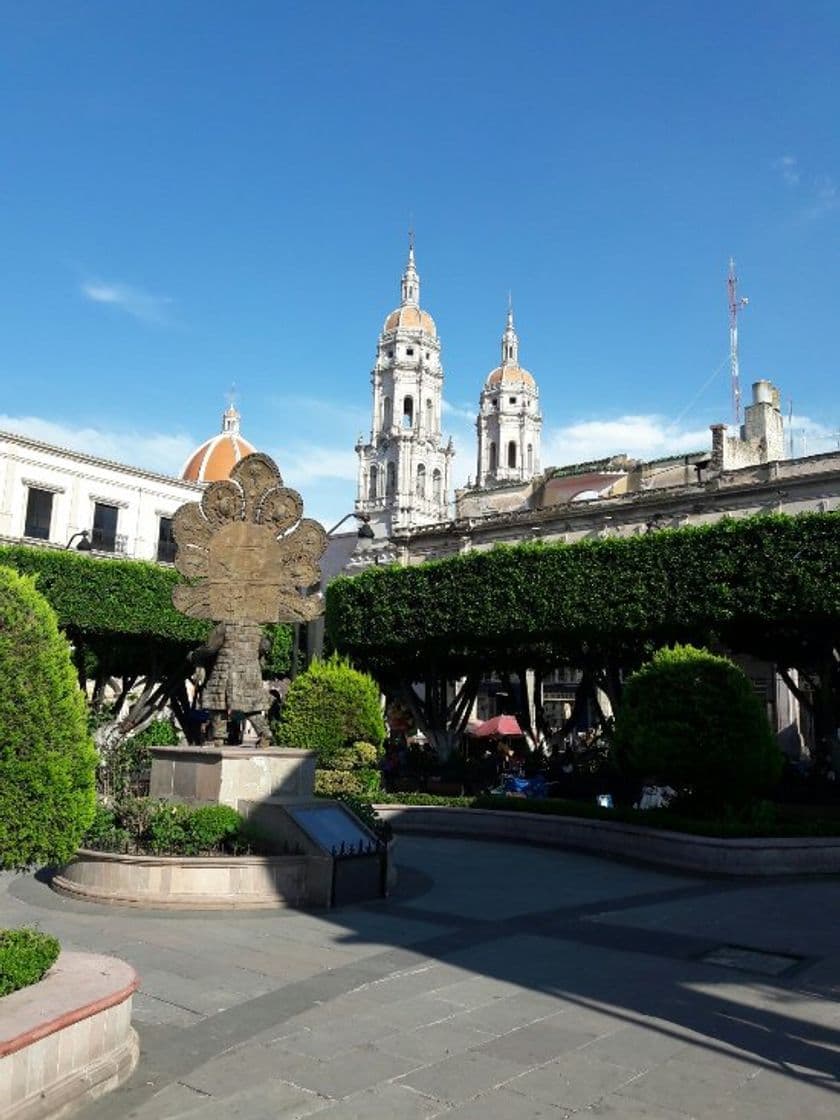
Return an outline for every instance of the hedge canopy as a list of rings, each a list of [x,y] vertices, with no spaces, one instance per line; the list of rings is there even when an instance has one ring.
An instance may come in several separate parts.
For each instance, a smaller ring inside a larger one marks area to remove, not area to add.
[[[739,651],[753,651],[792,667],[801,664],[808,650],[836,648],[840,639],[840,513],[794,515],[764,515],[743,519],[725,519],[713,525],[565,544],[530,543],[472,552],[407,568],[371,569],[358,576],[336,580],[327,591],[327,629],[335,648],[379,675],[419,679],[432,668],[446,668],[454,676],[477,666],[502,667],[526,664],[579,664],[592,656],[632,667],[654,647],[680,641],[705,642],[718,640]]]
[[[36,577],[37,588],[55,610],[61,627],[79,635],[114,635],[153,636],[195,645],[203,640],[208,630],[208,623],[190,619],[176,611],[171,601],[172,588],[180,578],[174,570],[145,561],[100,559],[71,550],[59,550],[17,545],[0,547],[0,564]]]

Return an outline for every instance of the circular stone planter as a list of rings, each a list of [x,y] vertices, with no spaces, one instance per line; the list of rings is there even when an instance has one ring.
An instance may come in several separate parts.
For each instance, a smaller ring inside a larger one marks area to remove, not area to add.
[[[840,873],[840,837],[762,838],[716,838],[599,819],[522,812],[441,806],[417,806],[388,803],[374,806],[381,817],[397,832],[507,841],[570,849],[710,874],[751,877]]]
[[[139,982],[133,967],[116,958],[94,954],[63,951],[41,981],[0,999],[0,1115],[9,1120],[37,1120],[64,1116],[123,1083],[137,1065],[139,1050],[137,1035],[131,1026],[132,998]]]
[[[80,849],[73,860],[53,877],[52,887],[61,893],[88,901],[118,905],[183,909],[254,909],[304,905],[309,902],[308,873],[312,856],[237,856],[169,857],[119,854]]]

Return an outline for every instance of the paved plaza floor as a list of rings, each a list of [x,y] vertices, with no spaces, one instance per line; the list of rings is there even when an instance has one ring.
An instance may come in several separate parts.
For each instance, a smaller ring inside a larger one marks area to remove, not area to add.
[[[400,887],[388,901],[317,914],[296,911],[182,914],[93,906],[61,898],[34,877],[2,877],[0,925],[33,924],[58,936],[66,948],[113,953],[134,964],[142,978],[134,1015],[141,1042],[141,1063],[129,1083],[80,1113],[82,1120],[233,1120],[276,1120],[317,1115],[325,1120],[421,1120],[442,1115],[457,1120],[559,1120],[571,1116],[643,1120],[815,1120],[840,1116],[840,879],[736,883],[668,873],[573,853],[488,842],[399,837]]]

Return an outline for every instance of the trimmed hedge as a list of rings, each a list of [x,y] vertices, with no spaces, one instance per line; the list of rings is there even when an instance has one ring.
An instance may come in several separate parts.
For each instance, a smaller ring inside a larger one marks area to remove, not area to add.
[[[781,774],[782,757],[762,705],[745,673],[728,659],[686,645],[657,651],[653,658],[627,680],[614,728],[613,745],[620,767],[637,778],[647,778],[682,789],[690,787],[692,797],[703,803],[741,804],[773,786]]]
[[[384,740],[386,729],[381,709],[379,688],[371,677],[351,667],[348,661],[337,657],[324,661],[316,660],[290,685],[275,732],[278,745],[316,750],[320,768],[331,769],[344,751],[357,741],[363,741],[378,748]]]
[[[37,578],[37,587],[56,612],[60,626],[75,633],[91,635],[154,635],[193,646],[203,641],[209,629],[208,623],[191,619],[175,610],[171,600],[172,588],[181,579],[174,570],[146,561],[101,559],[72,551],[14,545],[0,547],[0,564]]]
[[[333,581],[327,590],[327,630],[334,647],[374,672],[416,681],[429,666],[444,667],[452,678],[478,666],[554,663],[581,665],[612,659],[624,665],[639,664],[652,648],[682,640],[708,644],[711,634],[735,649],[755,648],[771,659],[783,649],[787,666],[800,665],[810,650],[835,642],[840,623],[840,512],[794,516],[766,515],[628,537],[560,544],[529,543],[472,552],[404,568],[375,568]]]
[[[85,698],[77,683],[67,640],[59,633],[55,612],[36,589],[32,579],[0,566],[0,868],[21,869],[34,865],[63,863],[71,857],[94,815],[96,754],[88,732]]]
[[[21,928],[0,930],[0,997],[29,986],[40,981],[59,956],[60,946],[57,939],[34,929]]]

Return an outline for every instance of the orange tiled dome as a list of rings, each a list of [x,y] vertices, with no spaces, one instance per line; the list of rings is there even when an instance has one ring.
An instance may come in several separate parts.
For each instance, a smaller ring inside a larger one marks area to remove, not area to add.
[[[248,441],[243,438],[239,431],[239,414],[232,406],[223,415],[223,428],[221,432],[202,443],[192,454],[182,469],[181,476],[185,480],[197,482],[211,482],[227,479],[236,463],[246,456],[255,452],[256,448]]]
[[[404,305],[388,315],[383,328],[384,332],[388,332],[396,330],[419,330],[436,337],[436,325],[430,314],[413,305]]]
[[[518,383],[530,389],[535,388],[535,380],[531,373],[521,367],[513,365],[499,366],[489,374],[486,380],[487,387],[497,386],[503,383]]]

